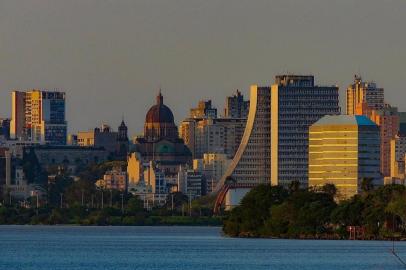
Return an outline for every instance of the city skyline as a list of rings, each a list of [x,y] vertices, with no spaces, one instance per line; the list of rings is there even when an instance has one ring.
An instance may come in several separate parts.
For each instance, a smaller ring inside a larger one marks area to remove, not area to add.
[[[375,80],[379,87],[385,88],[386,100],[401,111],[406,110],[406,106],[398,101],[406,97],[403,81],[406,72],[402,65],[405,59],[403,51],[406,43],[405,36],[399,35],[406,20],[402,12],[406,7],[406,2],[394,1],[389,6],[380,1],[342,1],[334,3],[312,0],[310,4],[297,1],[235,1],[231,2],[161,1],[153,3],[145,1],[119,1],[112,5],[107,2],[90,1],[85,3],[78,1],[60,2],[42,1],[0,2],[0,32],[3,38],[0,48],[2,78],[0,82],[0,116],[11,117],[11,90],[44,89],[59,89],[67,93],[67,120],[69,124],[69,132],[91,129],[105,122],[117,129],[123,114],[131,135],[141,133],[146,110],[152,105],[160,87],[168,105],[173,110],[177,124],[187,116],[189,108],[201,99],[211,99],[220,112],[225,104],[225,97],[234,93],[237,88],[247,97],[250,84],[266,85],[270,86],[275,75],[287,72],[316,75],[318,85],[330,85],[337,84],[340,88],[340,104],[344,112],[345,89],[352,83],[354,74],[360,74],[365,81]]]

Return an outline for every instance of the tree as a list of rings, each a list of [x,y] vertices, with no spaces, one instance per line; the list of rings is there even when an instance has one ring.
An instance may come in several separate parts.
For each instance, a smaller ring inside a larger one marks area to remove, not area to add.
[[[293,181],[291,182],[290,182],[288,187],[289,193],[293,193],[296,192],[300,190],[300,182],[298,181]]]
[[[361,183],[361,187],[362,191],[367,192],[371,191],[371,189],[372,191],[374,187],[373,184],[373,178],[371,178],[365,177],[367,178],[363,178]]]
[[[247,233],[254,236],[260,236],[263,232],[265,223],[271,215],[271,207],[282,203],[288,196],[288,191],[279,186],[263,185],[259,185],[251,190],[242,200],[241,205],[233,209],[224,222],[224,232],[232,234],[243,235]]]
[[[325,184],[322,188],[322,192],[323,192],[329,195],[333,198],[334,198],[337,193],[337,189],[335,185],[333,184]]]

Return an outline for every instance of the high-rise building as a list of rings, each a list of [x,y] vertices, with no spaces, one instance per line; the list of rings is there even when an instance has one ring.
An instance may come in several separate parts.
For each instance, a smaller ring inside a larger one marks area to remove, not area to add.
[[[350,198],[361,191],[361,185],[363,180],[367,178],[373,179],[375,185],[382,185],[382,178],[380,174],[380,138],[379,129],[377,125],[365,116],[335,115],[337,116],[326,116],[321,119],[312,125],[309,130],[309,186],[316,187],[321,187],[327,184],[334,184],[337,189],[337,198],[341,200]]]
[[[250,107],[244,133],[237,151],[226,171],[216,186],[215,191],[219,191],[229,177],[233,178],[237,183],[246,184],[253,184],[270,183],[271,175],[271,139],[270,135],[271,129],[271,121],[270,117],[271,109],[271,91],[270,87],[260,87],[253,85],[250,90]]]
[[[12,93],[12,118],[10,126],[10,135],[12,139],[24,139],[45,144],[60,145],[66,145],[67,135],[67,123],[65,117],[65,92],[50,91],[31,90],[26,92],[14,91]]]
[[[308,136],[309,126],[313,124],[325,115],[335,115],[340,113],[339,100],[339,92],[337,86],[316,86],[314,83],[314,76],[284,75],[276,76],[275,83],[272,87],[271,92],[271,126],[270,130],[271,136],[271,181],[273,185],[280,185],[287,186],[293,181],[297,181],[303,186],[307,186],[308,182]]]
[[[199,101],[197,108],[194,108],[190,109],[190,117],[193,118],[217,118],[217,109],[212,106],[212,101],[210,100],[204,101],[206,100],[203,100]]]
[[[246,119],[242,118],[188,118],[181,122],[179,132],[181,137],[192,152],[194,159],[201,159],[205,153],[219,153],[226,154],[230,159],[233,158],[239,146],[245,127]]]
[[[380,127],[380,132],[381,136],[380,140],[381,144],[381,172],[385,177],[389,177],[391,173],[390,146],[391,141],[399,131],[400,124],[399,123],[399,115],[396,107],[392,107],[384,102],[384,89],[377,87],[376,83],[370,82],[363,82],[361,77],[355,76],[354,83],[347,88],[347,114],[352,115],[363,115],[368,117]]]
[[[373,110],[369,111],[366,115],[374,122],[379,126],[380,130],[381,156],[381,173],[386,177],[390,176],[391,164],[391,140],[398,134],[399,128],[399,116],[397,112],[397,108],[390,106],[386,104],[384,108],[379,110]]]
[[[364,82],[360,76],[355,75],[354,79],[354,83],[350,85],[347,89],[347,98],[346,115],[363,115],[359,112],[361,104],[367,104],[372,109],[378,110],[383,108],[385,104],[384,101],[384,89],[377,87],[376,83],[372,82]]]
[[[238,89],[235,94],[226,98],[226,103],[224,113],[224,117],[229,118],[248,118],[249,106],[250,101],[248,101],[244,100],[244,97]]]

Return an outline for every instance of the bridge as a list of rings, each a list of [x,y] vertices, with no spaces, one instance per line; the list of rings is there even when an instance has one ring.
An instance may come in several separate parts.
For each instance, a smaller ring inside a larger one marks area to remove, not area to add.
[[[226,182],[218,192],[213,211],[214,215],[218,215],[219,214],[221,210],[221,206],[222,206],[225,200],[227,194],[229,190],[236,189],[245,189],[250,188],[250,189],[255,187],[259,184],[257,183],[236,183],[234,180],[230,179],[230,180]]]

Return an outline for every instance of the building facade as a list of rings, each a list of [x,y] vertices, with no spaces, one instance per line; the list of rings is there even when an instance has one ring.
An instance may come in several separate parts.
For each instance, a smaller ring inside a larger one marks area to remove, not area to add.
[[[379,126],[381,137],[380,139],[381,143],[381,173],[386,177],[390,177],[391,173],[391,151],[390,147],[391,141],[398,133],[400,126],[400,116],[396,107],[393,107],[385,103],[384,98],[384,89],[377,87],[376,83],[370,82],[363,82],[361,78],[356,76],[353,84],[348,87],[347,92],[347,114],[352,115],[363,115],[368,117]]]
[[[380,174],[380,139],[379,129],[377,125],[365,116],[335,115],[337,116],[325,116],[310,127],[309,134],[309,186],[314,187],[321,187],[327,184],[334,184],[337,189],[337,198],[340,200],[348,199],[361,192],[362,181],[367,178],[372,179],[375,185],[382,185],[382,177]]]
[[[194,159],[202,159],[205,153],[217,153],[226,154],[230,159],[233,158],[239,146],[245,129],[246,119],[242,118],[201,118],[197,119],[189,118],[183,121],[180,126],[180,135],[191,151]]]
[[[347,89],[346,96],[346,115],[362,115],[362,113],[357,112],[362,104],[367,104],[371,109],[378,110],[383,108],[385,104],[384,99],[384,89],[377,87],[376,83],[372,82],[364,82],[360,76],[354,75],[354,83],[350,85]]]
[[[204,176],[206,180],[207,185],[206,189],[207,193],[211,193],[213,191],[223,175],[225,174],[227,169],[230,164],[232,159],[229,159],[226,154],[212,153],[206,153],[203,155],[203,159],[195,159],[193,163],[193,169],[196,171],[201,171]]]
[[[63,92],[51,91],[31,90],[26,92],[16,91],[12,91],[12,117],[10,127],[10,137],[13,139],[17,139],[30,140],[35,142],[39,142],[43,144],[60,145],[66,145],[67,135],[67,124],[65,114],[65,93]]]
[[[105,149],[110,155],[112,157],[119,159],[125,160],[129,149],[128,129],[123,120],[118,128],[118,132],[112,130],[109,125],[103,124],[100,128],[96,128],[91,131],[82,132],[78,132],[77,137],[77,145],[84,147],[101,147]]]
[[[0,118],[0,141],[3,140],[3,141],[11,139],[10,138],[10,119],[6,118]]]
[[[248,118],[249,106],[250,101],[248,100],[244,100],[244,97],[238,89],[235,94],[226,98],[226,102],[224,112],[224,117],[227,118]]]
[[[340,113],[338,86],[316,86],[314,83],[314,76],[286,75],[276,76],[275,83],[272,87],[271,92],[271,126],[270,130],[271,134],[271,162],[272,166],[271,171],[271,181],[273,185],[280,185],[287,186],[294,181],[300,182],[301,186],[306,187],[308,183],[308,137],[309,127],[325,115],[335,115]]]
[[[406,144],[406,135],[401,133],[398,133],[391,141],[391,145],[390,143],[391,148],[390,153],[390,162],[391,168],[390,172],[390,177],[402,180],[404,180],[406,175],[405,174],[405,166]]]
[[[192,199],[195,199],[200,197],[206,194],[206,180],[202,172],[191,169],[188,169],[187,167],[183,167],[179,170],[178,177],[178,191],[179,191],[188,196]]]
[[[178,129],[175,124],[172,112],[163,102],[163,97],[160,92],[156,99],[156,104],[151,107],[147,113],[144,128],[144,136],[136,138],[134,148],[131,152],[137,152],[139,153],[143,163],[148,163],[153,160],[157,167],[164,172],[166,178],[176,180],[178,170],[180,165],[192,164],[192,155],[190,151],[178,134]]]
[[[127,173],[120,168],[122,167],[119,167],[115,168],[111,169],[113,170],[108,171],[104,174],[103,178],[99,180],[96,182],[96,186],[102,189],[114,190],[118,190],[124,192],[128,191],[127,190]]]
[[[211,100],[202,100],[198,102],[198,104],[197,108],[194,108],[190,109],[190,117],[193,118],[217,118],[217,109],[213,107],[212,102]]]
[[[270,135],[271,129],[271,91],[270,87],[260,87],[253,85],[250,90],[250,108],[244,132],[238,149],[226,171],[215,188],[216,192],[220,190],[226,181],[230,177],[238,183],[245,184],[253,184],[270,183],[271,177],[271,139]]]

